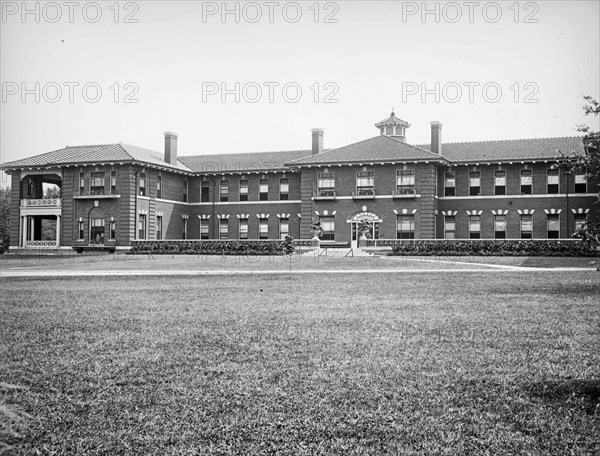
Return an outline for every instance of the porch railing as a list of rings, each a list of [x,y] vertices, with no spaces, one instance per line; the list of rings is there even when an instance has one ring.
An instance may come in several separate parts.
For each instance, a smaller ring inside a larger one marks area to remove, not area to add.
[[[28,240],[30,241],[25,241],[25,247],[54,247],[58,244],[56,240],[33,240],[35,241]]]
[[[62,198],[53,198],[49,199],[21,199],[21,207],[60,207],[62,204]]]

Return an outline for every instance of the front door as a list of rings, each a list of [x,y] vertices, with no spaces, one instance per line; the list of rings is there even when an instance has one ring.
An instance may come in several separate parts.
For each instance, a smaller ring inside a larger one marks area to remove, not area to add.
[[[361,221],[352,221],[351,224],[351,246],[353,249],[358,248],[361,235],[359,231],[361,225]],[[367,239],[379,239],[379,222],[374,221],[370,223],[370,231],[363,233]]]
[[[104,244],[104,218],[91,218],[90,221],[90,244]]]

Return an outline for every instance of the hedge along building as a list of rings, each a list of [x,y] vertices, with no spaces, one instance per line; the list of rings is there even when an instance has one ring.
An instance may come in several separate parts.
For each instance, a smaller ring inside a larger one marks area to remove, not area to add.
[[[116,144],[70,147],[5,164],[1,167],[12,176],[11,223],[11,248],[50,246],[128,246],[131,241],[143,239],[279,239],[289,234],[295,238],[310,238],[312,221],[321,221],[323,240],[356,245],[359,236],[358,228],[363,220],[371,227],[366,236],[377,239],[420,239],[467,238],[476,239],[569,238],[596,208],[598,181],[587,182],[585,175],[567,173],[562,157],[584,153],[582,139],[575,137],[453,143],[442,143],[442,123],[431,122],[431,144],[411,145],[406,142],[406,131],[411,125],[392,114],[376,125],[380,135],[340,148],[324,150],[322,129],[312,129],[312,146],[309,150],[210,155],[178,156],[178,135],[166,131],[163,153],[121,143]],[[42,226],[45,220],[57,220],[54,239],[43,239]],[[60,186],[60,197],[44,198],[44,183]]]

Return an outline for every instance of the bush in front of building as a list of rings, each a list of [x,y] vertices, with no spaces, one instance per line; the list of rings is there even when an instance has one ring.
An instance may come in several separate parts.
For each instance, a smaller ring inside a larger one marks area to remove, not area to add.
[[[0,254],[4,253],[8,250],[10,243],[10,188],[0,188]]]
[[[600,252],[594,246],[581,242],[570,242],[535,240],[515,240],[499,242],[492,240],[466,241],[454,240],[443,240],[439,241],[415,241],[407,243],[392,244],[392,255],[423,256],[463,256],[467,255],[486,256],[600,256]]]
[[[207,241],[199,240],[177,241],[133,241],[129,253],[134,254],[151,254],[155,255],[172,254],[205,255],[284,255],[293,253],[295,248],[293,238],[287,236],[285,240],[279,241],[272,240],[248,241],[229,240],[227,241]]]

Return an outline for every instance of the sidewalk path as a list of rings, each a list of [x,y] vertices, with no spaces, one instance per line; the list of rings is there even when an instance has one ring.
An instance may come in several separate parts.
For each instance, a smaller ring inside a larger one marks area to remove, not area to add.
[[[319,275],[328,274],[395,274],[418,273],[422,274],[439,273],[489,273],[518,272],[522,273],[531,272],[584,272],[597,271],[593,268],[540,268],[497,265],[498,269],[476,268],[461,269],[457,268],[429,269],[360,269],[338,270],[295,269],[289,270],[175,270],[171,269],[133,270],[43,270],[3,269],[0,273],[0,278],[26,278],[45,277],[60,278],[83,277],[126,277],[145,276],[149,277],[160,276],[216,276],[239,275],[296,275],[315,274]]]

